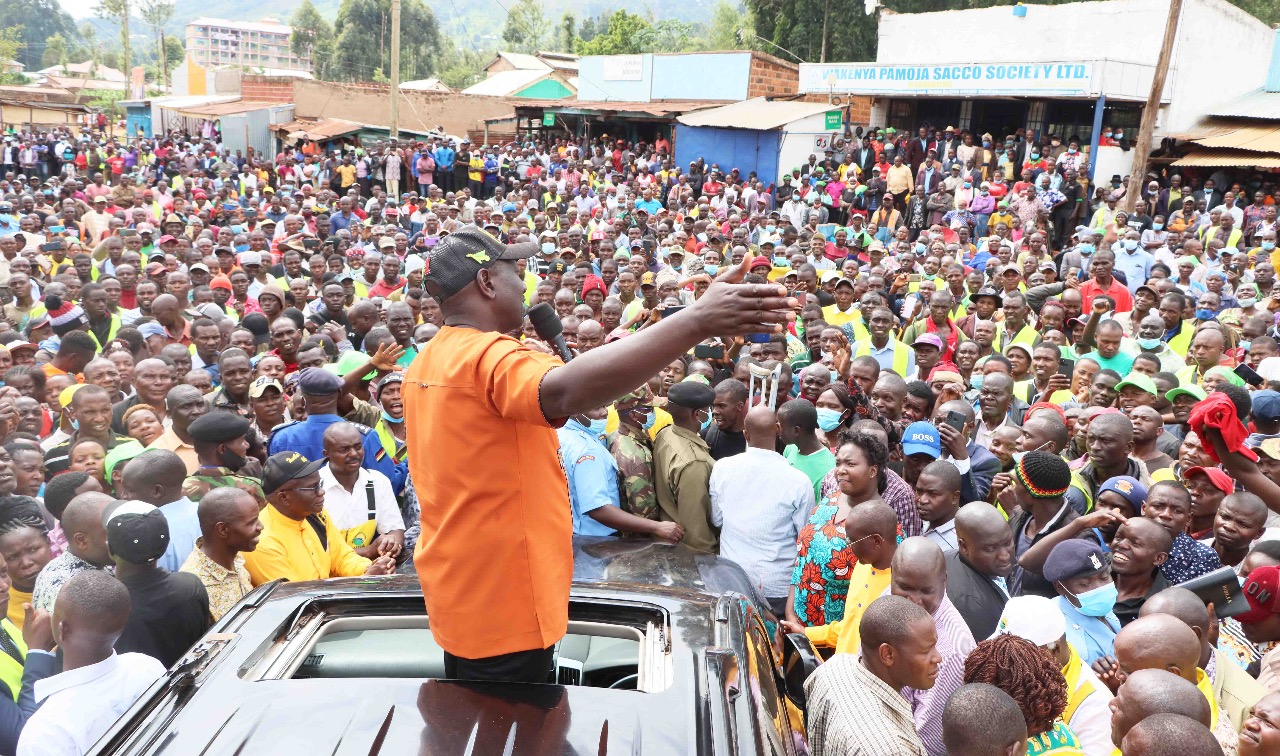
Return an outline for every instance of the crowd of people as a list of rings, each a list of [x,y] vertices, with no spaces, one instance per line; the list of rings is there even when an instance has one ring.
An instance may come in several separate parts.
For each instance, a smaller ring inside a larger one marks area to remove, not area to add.
[[[811,754],[1051,754],[1280,753],[1280,352],[1276,185],[1268,176],[1186,172],[1092,182],[1078,138],[1020,130],[1005,137],[923,127],[915,132],[876,129],[769,182],[746,167],[673,163],[668,141],[533,139],[493,147],[453,139],[288,147],[275,156],[230,154],[213,135],[171,134],[128,142],[62,132],[8,134],[0,151],[0,580],[7,591],[0,636],[0,754],[81,754],[151,682],[254,587],[270,581],[413,572],[437,580],[462,541],[442,539],[444,528],[489,528],[482,508],[441,523],[442,490],[506,502],[508,484],[453,458],[510,435],[488,415],[554,425],[559,465],[515,464],[524,485],[565,490],[573,535],[648,538],[717,554],[740,565],[781,633],[802,633],[830,657],[807,682]],[[461,579],[426,598],[452,676],[484,652],[487,617],[451,618],[443,605],[476,608],[473,584]],[[486,352],[487,389],[513,392],[506,407],[428,387],[478,380],[459,356],[474,330],[508,333]],[[507,295],[555,310],[579,383],[554,380],[560,360],[520,310],[489,317]],[[560,580],[555,524],[528,524],[532,606],[543,607],[542,582]],[[544,354],[528,369],[503,361],[530,350]],[[778,327],[755,306],[791,310]],[[1202,599],[1230,589],[1232,607]]]

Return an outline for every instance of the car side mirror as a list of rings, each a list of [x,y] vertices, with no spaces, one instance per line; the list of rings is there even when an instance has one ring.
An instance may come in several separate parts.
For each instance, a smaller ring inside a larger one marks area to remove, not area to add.
[[[782,650],[783,654],[783,676],[787,698],[801,710],[806,710],[805,682],[821,663],[821,658],[809,638],[804,633],[788,633],[783,636]]]

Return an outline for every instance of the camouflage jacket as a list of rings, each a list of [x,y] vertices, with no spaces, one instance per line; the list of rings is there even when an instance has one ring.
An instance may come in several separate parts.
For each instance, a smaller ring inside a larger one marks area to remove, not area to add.
[[[607,437],[608,446],[617,464],[621,506],[624,510],[641,517],[652,520],[660,518],[654,478],[652,445],[644,430],[636,431],[625,425],[620,425],[617,431]]]
[[[236,487],[250,493],[261,508],[266,506],[267,502],[259,481],[252,478],[235,474],[230,469],[223,467],[200,467],[195,475],[190,476],[184,481],[182,493],[194,502],[198,502],[206,494],[217,487]]]

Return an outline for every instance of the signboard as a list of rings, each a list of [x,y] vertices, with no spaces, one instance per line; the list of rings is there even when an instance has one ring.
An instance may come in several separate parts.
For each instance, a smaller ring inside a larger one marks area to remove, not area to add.
[[[603,81],[641,81],[643,77],[643,55],[615,55],[603,57]]]
[[[824,128],[827,130],[840,130],[843,124],[843,114],[841,110],[825,111],[825,119]]]
[[[544,112],[542,119],[542,126],[555,126],[556,120],[556,114],[552,112]]]
[[[830,134],[822,134],[814,136],[814,149],[821,151],[831,148],[835,138],[835,136]]]
[[[800,64],[800,93],[884,95],[1035,95],[1092,96],[1093,62],[1051,62],[1027,64],[997,64],[899,65],[848,63],[824,64]]]

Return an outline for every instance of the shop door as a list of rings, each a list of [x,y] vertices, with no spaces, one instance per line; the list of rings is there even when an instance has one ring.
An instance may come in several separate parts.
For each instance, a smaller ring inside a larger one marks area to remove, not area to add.
[[[998,141],[1022,127],[1026,125],[1028,102],[1020,100],[983,100],[974,102],[974,114],[972,130],[975,134],[990,133]]]

